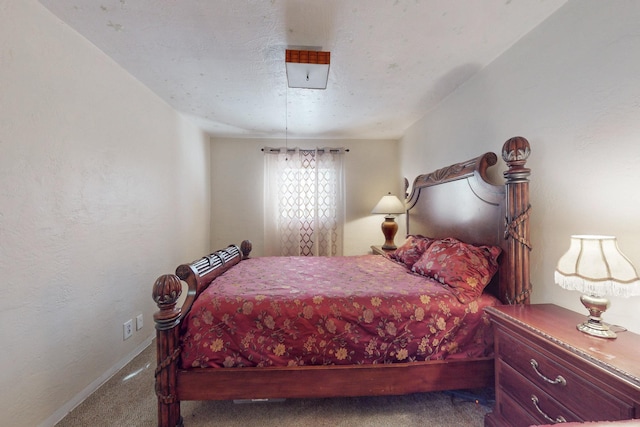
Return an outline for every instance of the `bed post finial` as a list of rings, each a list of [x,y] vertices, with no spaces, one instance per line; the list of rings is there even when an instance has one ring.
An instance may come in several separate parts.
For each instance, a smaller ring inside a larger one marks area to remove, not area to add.
[[[510,291],[501,290],[501,295],[509,304],[528,304],[531,291],[529,263],[529,254],[531,250],[529,223],[529,183],[528,178],[530,171],[525,165],[530,153],[530,145],[526,138],[517,136],[509,139],[503,144],[502,156],[508,167],[504,174],[506,180],[507,196],[505,238],[508,242],[509,253],[513,260],[511,269],[508,273],[514,288]]]
[[[170,274],[166,274],[158,278],[154,284],[152,295],[155,302],[160,310],[154,314],[154,320],[157,322],[156,329],[161,330],[173,327],[166,324],[177,319],[180,314],[180,309],[175,308],[178,299],[182,292],[182,283],[176,275]]]
[[[504,173],[505,178],[514,182],[519,179],[527,180],[527,178],[530,174],[530,170],[524,167],[525,164],[530,154],[530,145],[527,139],[518,136],[509,139],[504,143],[502,153],[503,160],[507,163],[509,170]]]
[[[242,255],[242,259],[248,259],[249,255],[252,250],[252,245],[251,241],[247,240],[245,240],[241,242],[240,248]]]
[[[180,353],[178,324],[180,319],[181,309],[175,306],[182,292],[182,283],[178,276],[171,274],[167,274],[159,277],[154,284],[152,295],[160,310],[153,315],[156,327],[157,366],[155,372],[155,378],[156,382],[155,389],[158,401],[158,426],[182,426],[182,420],[180,413],[180,403],[176,396],[176,371]]]

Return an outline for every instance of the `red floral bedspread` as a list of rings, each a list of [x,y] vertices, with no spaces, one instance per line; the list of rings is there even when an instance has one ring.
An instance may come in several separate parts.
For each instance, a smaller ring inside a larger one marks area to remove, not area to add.
[[[500,303],[487,294],[467,304],[461,304],[445,285],[410,272],[404,265],[376,255],[346,257],[266,257],[243,260],[214,281],[196,300],[184,326],[182,360],[182,367],[227,367],[389,363],[485,356],[492,354],[493,335],[483,307]]]

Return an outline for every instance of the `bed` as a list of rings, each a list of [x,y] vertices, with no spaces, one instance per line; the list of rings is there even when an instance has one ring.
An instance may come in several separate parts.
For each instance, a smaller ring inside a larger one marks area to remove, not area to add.
[[[497,155],[490,153],[419,176],[414,180],[406,199],[408,240],[398,250],[410,248],[410,241],[430,241],[420,255],[450,247],[480,248],[488,254],[491,281],[479,291],[463,286],[462,292],[451,292],[443,270],[428,280],[441,279],[430,286],[452,304],[437,303],[438,309],[448,311],[459,305],[465,314],[474,312],[486,328],[470,331],[466,325],[471,322],[457,320],[460,333],[468,338],[466,344],[450,343],[428,350],[419,328],[428,324],[433,331],[449,328],[439,315],[430,315],[421,308],[434,297],[425,297],[424,284],[418,282],[418,300],[410,300],[409,282],[433,266],[432,262],[408,266],[400,256],[366,255],[340,258],[335,265],[313,264],[328,261],[311,258],[250,258],[251,243],[246,241],[212,253],[191,263],[178,266],[175,274],[161,275],[153,285],[153,297],[159,309],[154,316],[157,334],[156,392],[158,403],[158,425],[164,427],[181,426],[180,400],[214,400],[302,398],[391,395],[492,386],[494,381],[491,324],[484,318],[481,304],[528,304],[531,287],[529,276],[529,169],[525,167],[531,149],[526,138],[514,137],[503,143],[502,156],[507,166],[502,185],[491,184],[487,170],[497,163]],[[403,279],[387,278],[386,294],[374,295],[363,284],[365,295],[362,300],[346,291],[344,283],[332,283],[321,271],[340,270],[336,280],[352,280],[357,275],[385,276],[389,265],[391,270],[405,269]],[[255,287],[267,275],[275,275],[283,270],[316,272],[286,283],[279,276],[268,286],[274,293]],[[247,339],[238,331],[241,314],[249,314],[255,328],[268,330],[268,337]],[[204,302],[212,299],[212,293],[232,292],[236,286],[239,295],[228,294],[215,302],[216,309],[230,303],[230,313],[213,320]],[[401,323],[399,311],[408,311],[414,323],[401,331],[416,331],[417,343],[398,338]],[[381,319],[368,318],[370,306],[383,306],[388,299],[396,302]],[[291,326],[294,321],[308,321],[317,332],[331,337],[325,340]],[[322,292],[337,293],[345,299],[335,301],[320,309],[326,300]],[[345,263],[359,267],[360,273],[344,276]],[[243,357],[235,346],[227,348],[232,341],[253,351]],[[380,335],[380,340],[364,337],[368,324],[376,325],[371,333]],[[288,340],[288,335],[301,335],[301,349]],[[295,282],[304,282],[314,290],[308,296]],[[240,285],[239,278],[253,275],[261,279]],[[177,306],[184,282],[188,289],[181,307]],[[346,305],[357,307],[355,317],[346,314]],[[353,332],[358,328],[356,335],[336,334],[337,330]],[[295,295],[288,303],[282,300],[288,292]],[[348,340],[360,345],[352,349],[345,346]],[[267,306],[275,307],[275,315],[265,311]],[[384,343],[384,335],[392,336],[392,342]],[[193,326],[201,327],[205,323],[206,329],[194,331]],[[197,348],[205,348],[209,353],[199,353]],[[206,330],[215,334],[206,339]],[[295,304],[301,311],[290,310]],[[370,357],[357,356],[358,351]],[[223,355],[216,361],[215,353]]]

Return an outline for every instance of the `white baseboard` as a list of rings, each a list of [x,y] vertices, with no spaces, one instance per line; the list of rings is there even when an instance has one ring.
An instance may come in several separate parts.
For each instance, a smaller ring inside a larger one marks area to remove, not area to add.
[[[40,427],[52,427],[66,416],[70,412],[79,405],[101,386],[117,373],[150,345],[155,337],[155,334],[146,339],[137,347],[131,352],[89,385],[65,404],[57,410],[49,417],[38,426]]]

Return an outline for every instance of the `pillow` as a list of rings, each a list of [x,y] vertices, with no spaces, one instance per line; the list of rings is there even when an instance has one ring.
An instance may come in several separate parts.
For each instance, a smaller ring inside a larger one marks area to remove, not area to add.
[[[407,268],[411,269],[415,262],[417,262],[434,240],[434,239],[419,235],[409,235],[405,243],[389,254],[389,257],[401,263],[406,265]]]
[[[498,269],[498,264],[497,260],[501,252],[501,248],[496,246],[479,246],[468,244],[454,238],[448,238],[434,241],[414,265],[411,270],[417,273],[434,279],[449,286],[460,302],[464,304],[471,302],[479,297]]]

